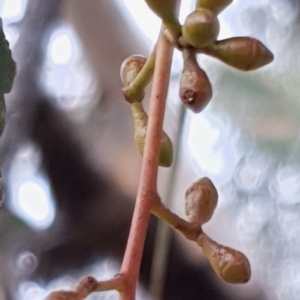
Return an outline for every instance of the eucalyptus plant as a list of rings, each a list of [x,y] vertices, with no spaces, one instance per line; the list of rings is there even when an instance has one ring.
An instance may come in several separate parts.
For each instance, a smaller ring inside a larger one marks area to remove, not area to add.
[[[45,299],[50,300],[80,300],[86,298],[90,293],[108,290],[118,290],[121,300],[134,300],[145,239],[150,213],[161,219],[188,239],[194,242],[200,247],[218,276],[229,283],[244,283],[250,280],[251,270],[249,262],[245,255],[238,251],[229,247],[221,245],[211,239],[202,229],[202,225],[210,220],[217,205],[218,199],[218,193],[212,181],[208,178],[199,179],[187,189],[185,201],[187,220],[182,219],[164,206],[157,191],[157,180],[158,166],[168,167],[172,165],[173,155],[173,148],[171,140],[162,128],[166,100],[168,89],[173,50],[177,47],[182,53],[183,67],[178,94],[183,104],[189,109],[196,113],[200,113],[211,100],[214,88],[205,72],[199,65],[197,58],[198,54],[210,55],[233,67],[243,71],[255,70],[273,61],[273,55],[263,44],[254,38],[244,37],[236,37],[224,40],[218,40],[220,26],[218,18],[218,14],[230,4],[232,0],[198,0],[194,10],[186,18],[183,24],[178,21],[179,0],[145,0],[146,4],[162,19],[162,25],[158,40],[149,58],[134,55],[126,59],[122,64],[120,73],[123,86],[123,95],[131,110],[135,131],[134,138],[139,151],[143,157],[141,173],[134,212],[126,250],[120,271],[115,277],[105,281],[98,281],[91,276],[83,277],[74,291],[54,291]],[[143,102],[146,87],[150,84],[152,79],[152,90],[150,100],[149,117],[144,109]],[[4,91],[9,91],[8,86]],[[3,77],[1,72],[1,81]]]

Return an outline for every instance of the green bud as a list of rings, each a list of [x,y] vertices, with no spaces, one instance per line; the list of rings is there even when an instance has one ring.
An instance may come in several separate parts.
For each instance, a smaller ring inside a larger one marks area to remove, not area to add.
[[[169,167],[172,165],[173,159],[173,146],[171,141],[168,135],[163,131],[162,134],[160,146],[159,163],[159,165],[165,167]]]
[[[186,191],[185,198],[185,208],[188,219],[190,222],[194,222],[202,224],[209,221],[217,205],[218,199],[218,193],[215,187],[212,182],[209,178],[204,177],[192,184],[192,186]]]
[[[171,30],[171,32],[175,34],[175,35],[179,35],[181,30],[181,27],[177,17],[177,0],[145,0],[145,1],[152,11],[160,17],[167,28]]]
[[[272,53],[259,41],[253,38],[247,37],[238,37],[234,38],[230,38],[225,40],[219,41],[212,45],[203,49],[203,52],[219,59],[230,66],[234,67],[243,71],[247,71],[254,70],[263,66],[273,61],[274,57]]]
[[[223,246],[210,239],[207,235],[201,234],[196,243],[202,247],[204,253],[210,262],[210,263],[216,274],[224,280],[230,283],[244,283],[248,282],[251,276],[251,268],[248,260],[245,255],[238,251],[228,247]]]
[[[182,27],[182,35],[184,40],[190,45],[196,48],[199,48],[213,44],[216,40],[219,33],[219,22],[217,18],[213,12],[207,9],[199,8],[194,11],[187,16],[184,23]]]
[[[0,93],[2,94],[10,92],[16,72],[16,68],[15,63],[12,58],[11,52],[9,48],[9,44],[5,38],[5,36],[3,30],[2,20],[0,17]]]
[[[193,49],[189,48],[184,48],[182,51],[183,56],[184,66],[180,82],[180,89],[179,93],[182,103],[194,112],[197,113],[201,112],[206,106],[209,102],[212,96],[212,88],[209,80],[206,74],[199,66],[196,59],[196,54]]]
[[[139,152],[143,157],[147,129],[148,117],[142,106],[142,104],[138,102],[130,104],[135,126],[135,132],[134,136]],[[167,134],[163,130],[160,145],[159,165],[165,167],[170,167],[172,163],[173,159],[173,146],[171,141]]]
[[[198,0],[197,5],[198,8],[204,8],[210,10],[216,14],[218,14],[231,4],[233,0]]]

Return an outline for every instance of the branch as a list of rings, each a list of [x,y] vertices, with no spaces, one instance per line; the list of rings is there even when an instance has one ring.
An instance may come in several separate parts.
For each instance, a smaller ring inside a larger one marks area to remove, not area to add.
[[[151,210],[156,201],[160,201],[157,194],[157,184],[158,162],[164,113],[169,81],[173,50],[173,46],[165,39],[161,33],[157,46],[154,76],[152,90],[150,101],[150,109],[147,133],[143,160],[140,181],[132,223],[127,246],[120,274],[124,277],[126,288],[121,294],[121,300],[131,300],[135,299],[135,291],[139,273],[140,265],[149,218]]]

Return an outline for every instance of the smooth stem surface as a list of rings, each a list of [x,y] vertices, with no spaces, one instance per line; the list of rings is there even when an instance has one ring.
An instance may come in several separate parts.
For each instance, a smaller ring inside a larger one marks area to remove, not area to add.
[[[138,279],[140,266],[148,224],[150,212],[152,207],[159,199],[157,193],[157,184],[158,162],[165,106],[169,82],[171,63],[172,61],[173,47],[164,37],[161,31],[156,51],[156,59],[150,103],[149,116],[140,180],[132,222],[126,249],[120,273],[124,280],[125,288],[120,294],[122,300],[135,300],[136,287]]]

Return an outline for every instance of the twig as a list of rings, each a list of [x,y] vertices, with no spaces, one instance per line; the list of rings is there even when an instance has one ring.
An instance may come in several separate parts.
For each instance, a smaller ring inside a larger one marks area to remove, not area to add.
[[[117,290],[122,290],[123,288],[123,281],[121,276],[117,275],[111,279],[103,281],[98,281],[97,284],[95,291],[99,292],[100,291]]]
[[[163,221],[176,230],[180,232],[188,239],[194,241],[196,241],[198,238],[203,232],[200,225],[197,223],[188,222],[184,220],[172,212],[168,209],[161,203],[158,203],[152,207],[152,214],[163,220]]]

